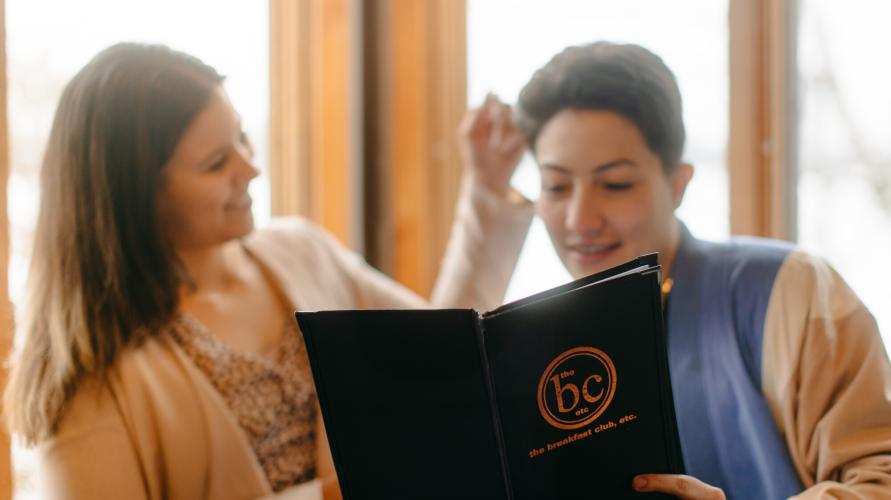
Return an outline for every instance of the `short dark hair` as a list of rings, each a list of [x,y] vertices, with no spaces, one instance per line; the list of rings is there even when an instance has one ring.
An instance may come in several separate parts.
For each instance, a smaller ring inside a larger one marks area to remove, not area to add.
[[[516,120],[533,152],[537,138],[543,127],[554,115],[565,109],[584,109],[613,111],[632,121],[641,132],[648,146],[661,160],[665,171],[671,171],[680,163],[685,141],[685,133],[680,92],[674,75],[659,56],[640,46],[632,44],[618,44],[604,41],[566,48],[537,71],[521,91],[517,107]]]

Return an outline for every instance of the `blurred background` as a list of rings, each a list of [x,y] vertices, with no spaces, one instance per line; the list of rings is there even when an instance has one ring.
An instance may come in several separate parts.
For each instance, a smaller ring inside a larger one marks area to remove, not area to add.
[[[688,140],[685,158],[697,168],[679,215],[699,238],[721,240],[737,234],[784,238],[828,260],[844,277],[878,319],[887,346],[891,344],[891,268],[884,261],[891,251],[891,71],[886,52],[891,45],[891,3],[883,0],[622,0],[152,0],[0,0],[5,21],[6,158],[0,159],[7,182],[5,224],[8,229],[8,294],[13,307],[22,296],[39,197],[37,174],[61,87],[98,51],[118,41],[158,42],[194,54],[227,75],[226,88],[253,141],[263,174],[251,186],[258,226],[274,215],[299,214],[315,219],[376,266],[423,294],[431,287],[447,236],[460,174],[454,131],[466,107],[480,104],[489,91],[512,103],[532,72],[565,46],[604,39],[642,44],[662,56],[678,77],[684,101]],[[534,223],[507,295],[509,301],[569,280],[538,221]],[[34,498],[29,453],[14,446],[16,499]],[[539,183],[534,163],[527,156],[513,179],[516,189],[535,200]]]

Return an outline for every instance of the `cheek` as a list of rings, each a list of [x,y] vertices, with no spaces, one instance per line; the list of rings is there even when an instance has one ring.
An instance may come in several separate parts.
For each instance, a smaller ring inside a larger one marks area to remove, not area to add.
[[[624,239],[635,247],[635,252],[644,253],[660,250],[669,228],[669,222],[673,213],[670,196],[660,190],[647,188],[641,190],[635,195],[623,200],[621,207],[617,207],[614,223]]]
[[[643,242],[652,236],[653,228],[657,220],[655,208],[656,204],[650,189],[646,188],[641,188],[628,195],[617,199],[609,205],[609,220],[622,237],[629,242]]]
[[[206,224],[214,218],[214,214],[221,212],[225,202],[225,196],[221,196],[222,190],[215,187],[213,183],[205,179],[191,179],[177,179],[169,183],[159,199],[159,205],[163,213],[167,215],[169,222],[180,225],[187,225],[198,221]]]
[[[539,198],[536,204],[536,210],[537,214],[544,224],[552,239],[560,235],[564,232],[566,225],[565,219],[566,213],[566,203],[564,202],[549,200],[543,198]]]
[[[162,199],[161,206],[172,222],[181,224],[188,221],[196,211],[197,199],[187,191],[178,189],[170,189]]]

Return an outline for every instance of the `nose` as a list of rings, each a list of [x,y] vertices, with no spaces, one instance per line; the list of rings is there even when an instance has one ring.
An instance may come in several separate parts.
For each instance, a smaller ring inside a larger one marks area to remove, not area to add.
[[[248,182],[259,175],[259,170],[255,165],[253,161],[253,150],[247,146],[244,146],[236,148],[238,160],[238,177],[246,182]]]
[[[605,222],[604,215],[602,211],[602,205],[596,194],[589,187],[579,187],[573,190],[573,194],[570,201],[565,218],[565,227],[571,233],[583,235],[598,234],[602,229]]]

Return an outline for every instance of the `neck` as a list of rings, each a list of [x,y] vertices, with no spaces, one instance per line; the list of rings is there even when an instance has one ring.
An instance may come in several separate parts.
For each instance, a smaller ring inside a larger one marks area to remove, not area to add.
[[[671,276],[672,267],[680,244],[680,225],[676,217],[672,217],[668,230],[668,245],[663,249],[662,254],[660,259],[663,270],[662,271],[663,277],[667,278]]]
[[[243,251],[238,243],[228,243],[210,247],[178,250],[177,254],[185,269],[191,281],[190,286],[183,289],[183,295],[195,295],[208,292],[222,291],[231,286],[238,277],[238,262],[243,256]]]

